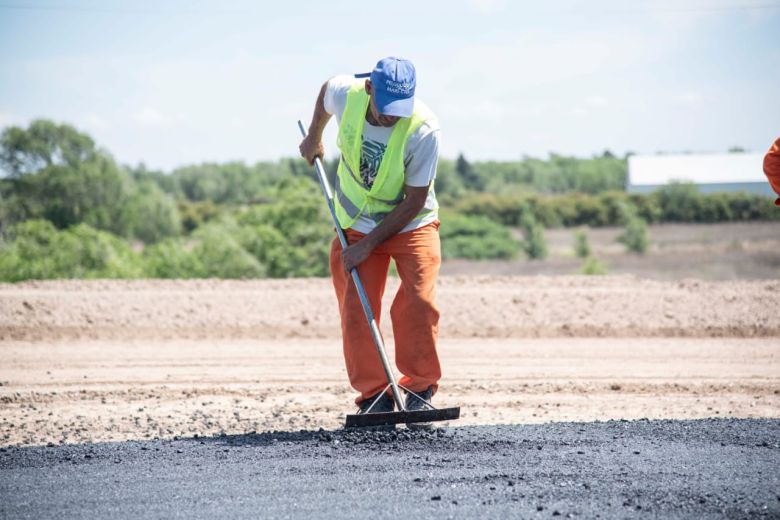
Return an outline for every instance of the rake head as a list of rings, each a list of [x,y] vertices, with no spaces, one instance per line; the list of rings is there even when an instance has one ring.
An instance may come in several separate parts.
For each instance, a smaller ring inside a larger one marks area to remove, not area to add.
[[[391,425],[406,423],[422,423],[453,420],[458,419],[460,414],[460,407],[452,407],[454,408],[431,409],[412,411],[399,411],[379,413],[353,414],[346,415],[346,428]]]

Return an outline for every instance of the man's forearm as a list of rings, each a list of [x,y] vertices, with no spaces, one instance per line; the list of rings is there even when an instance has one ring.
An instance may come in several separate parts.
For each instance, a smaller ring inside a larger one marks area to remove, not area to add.
[[[421,210],[423,205],[409,197],[407,197],[392,211],[370,232],[360,241],[365,240],[372,250],[391,237],[399,233],[406,225],[410,223]]]
[[[360,240],[349,246],[342,251],[342,262],[346,270],[349,271],[368,258],[374,249],[385,241],[396,235],[419,214],[425,204],[430,186],[420,187],[404,186],[404,199],[369,233]]]
[[[322,142],[322,137],[325,127],[330,119],[331,115],[325,110],[324,99],[327,86],[327,82],[322,86],[316,101],[314,111],[308,133],[299,146],[300,155],[305,158],[312,165],[317,157],[323,158],[325,151]]]
[[[316,101],[314,111],[309,129],[309,133],[319,140],[321,139],[325,128],[331,117],[331,115],[325,110],[324,103],[324,99],[327,86],[327,82],[322,85],[322,86]]]

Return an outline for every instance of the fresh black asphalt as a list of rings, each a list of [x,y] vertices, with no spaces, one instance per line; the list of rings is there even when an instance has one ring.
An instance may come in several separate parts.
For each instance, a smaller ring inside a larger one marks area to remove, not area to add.
[[[449,428],[432,432],[397,430],[393,432],[286,432],[156,441],[0,449],[0,518],[465,518],[780,518],[780,419],[735,420],[731,419],[686,421],[622,421]]]

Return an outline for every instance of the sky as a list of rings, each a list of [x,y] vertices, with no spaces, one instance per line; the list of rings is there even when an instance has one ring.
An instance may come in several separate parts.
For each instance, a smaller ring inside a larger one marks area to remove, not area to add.
[[[300,138],[296,120],[309,121],[320,85],[332,75],[370,71],[378,59],[394,54],[414,61],[418,77],[417,95],[438,114],[442,129],[442,156],[453,158],[462,152],[469,160],[517,160],[525,156],[546,157],[550,152],[584,157],[602,153],[722,152],[736,145],[757,152],[765,151],[780,133],[780,0],[586,0],[511,1],[507,0],[270,2],[189,0],[127,1],[98,0],[46,1],[0,0],[0,128],[45,118],[74,125],[91,136],[121,163],[166,170],[191,163],[272,160],[296,155]],[[334,119],[325,135],[328,157],[336,156]]]

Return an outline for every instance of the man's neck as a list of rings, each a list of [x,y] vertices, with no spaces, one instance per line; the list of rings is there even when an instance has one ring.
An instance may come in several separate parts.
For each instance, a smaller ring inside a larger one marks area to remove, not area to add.
[[[375,126],[381,126],[378,121],[374,118],[370,108],[367,108],[366,112],[365,119],[370,125]]]

